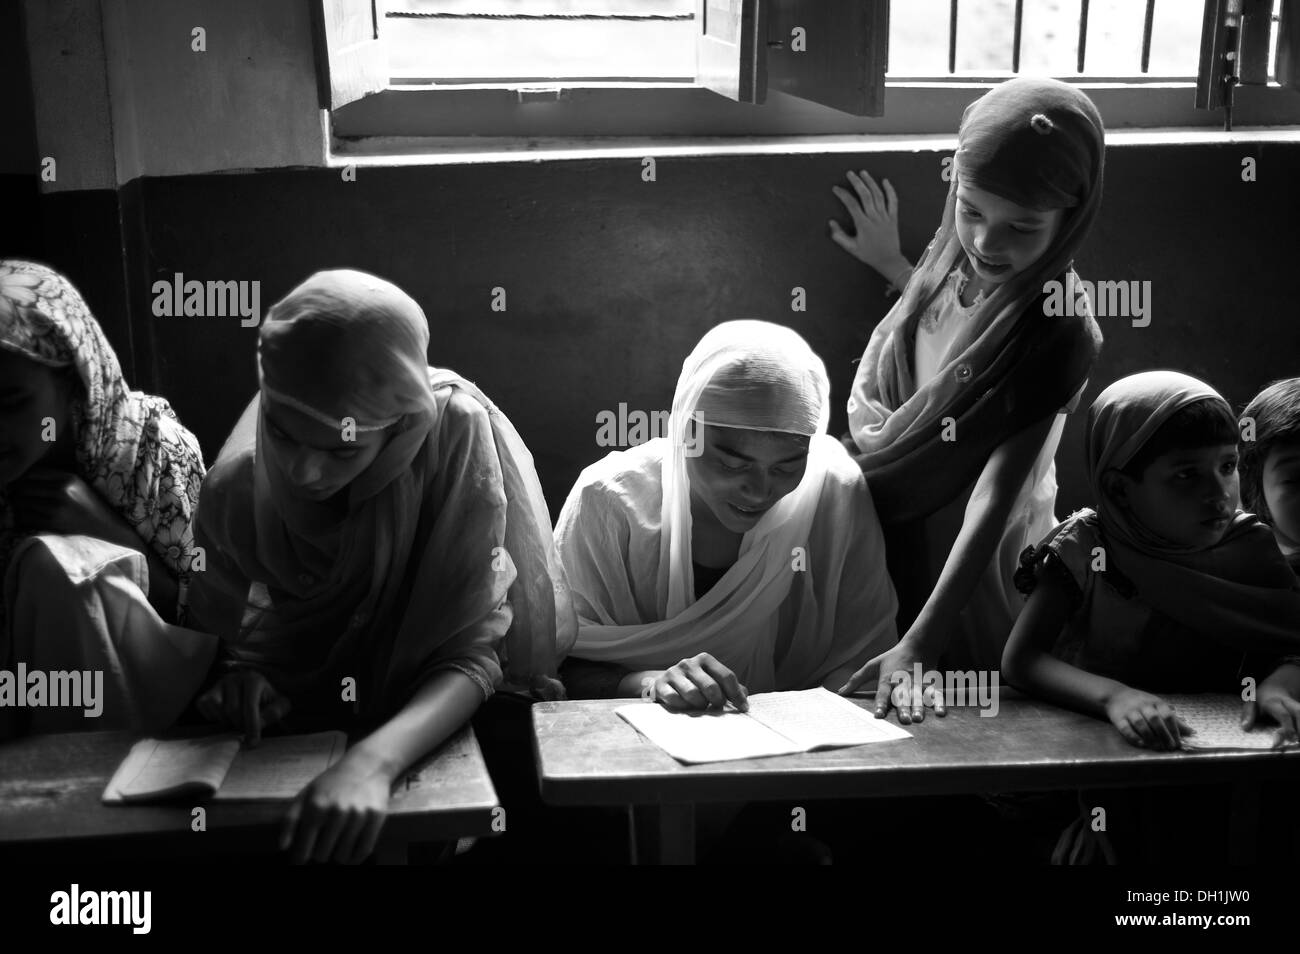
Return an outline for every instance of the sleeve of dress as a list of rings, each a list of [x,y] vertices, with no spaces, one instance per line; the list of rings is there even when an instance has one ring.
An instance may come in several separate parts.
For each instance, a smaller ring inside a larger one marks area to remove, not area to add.
[[[422,553],[411,555],[419,561],[408,603],[388,659],[383,691],[389,711],[396,711],[435,671],[458,670],[473,680],[487,699],[502,682],[503,674],[497,651],[512,621],[508,592],[516,577],[515,565],[506,547],[507,500],[488,410],[472,397],[457,391],[449,397],[439,426],[436,467],[421,509],[420,524],[430,524],[427,534],[416,535],[424,541]]]
[[[1013,579],[1016,589],[1027,599],[1044,576],[1049,575],[1062,584],[1069,595],[1071,614],[1077,609],[1081,600],[1093,556],[1092,551],[1098,541],[1086,511],[1069,517],[1053,528],[1038,545],[1026,548],[1021,554]]]
[[[248,602],[251,581],[236,560],[244,536],[239,523],[251,519],[252,475],[238,458],[229,462],[219,460],[205,480],[193,524],[196,555],[189,596],[189,627],[219,636],[223,649],[239,639]]]
[[[582,628],[595,625],[625,625],[643,621],[627,614],[635,605],[635,597],[628,580],[627,558],[630,534],[625,513],[618,505],[615,492],[584,471],[562,508],[555,529],[556,544],[568,580],[578,624],[578,639],[574,652],[581,657]]]
[[[136,505],[129,518],[134,528],[178,581],[177,621],[185,625],[188,618],[188,591],[192,581],[191,564],[196,544],[193,525],[201,485],[206,473],[202,454],[196,438],[181,424],[167,403],[158,398],[148,400],[149,411],[139,438],[135,471],[133,475]]]

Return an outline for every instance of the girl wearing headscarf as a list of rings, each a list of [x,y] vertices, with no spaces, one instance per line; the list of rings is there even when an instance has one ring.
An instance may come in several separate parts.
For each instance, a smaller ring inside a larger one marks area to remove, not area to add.
[[[360,860],[374,848],[395,776],[462,726],[499,686],[556,699],[555,661],[573,642],[574,623],[532,458],[505,416],[468,380],[428,365],[429,325],[417,303],[390,282],[353,270],[315,273],[272,308],[259,333],[259,386],[206,479],[195,531],[208,556],[207,570],[195,580],[194,620],[222,636],[219,680],[199,700],[200,713],[241,727],[256,741],[262,725],[278,721],[292,730],[317,725],[356,725],[369,733],[305,790],[290,812],[283,839],[297,860]]]
[[[1282,724],[1280,738],[1295,738],[1299,730],[1300,588],[1266,523],[1238,508],[1237,424],[1228,405],[1212,388],[1197,379],[1171,371],[1152,371],[1126,377],[1104,390],[1090,410],[1086,434],[1089,484],[1098,508],[1078,512],[1054,529],[1038,547],[1027,549],[1015,581],[1029,598],[1006,646],[1002,671],[1018,686],[1056,702],[1106,718],[1132,745],[1176,749],[1185,726],[1156,692],[1240,692],[1246,652],[1275,661],[1263,670],[1255,704]]]
[[[82,707],[5,709],[0,733],[122,727],[154,732],[173,722],[200,685],[216,648],[213,638],[172,624],[182,618],[194,544],[191,524],[204,467],[198,442],[179,422],[166,400],[129,389],[115,354],[75,286],[51,268],[25,261],[0,261],[0,642],[0,668],[12,672],[20,662],[30,671],[76,671],[102,674],[101,714],[86,722]]]
[[[650,695],[671,709],[718,706],[729,700],[743,709],[746,691],[787,690],[841,684],[859,661],[894,643],[896,602],[885,568],[883,541],[866,481],[843,447],[828,435],[829,387],[823,364],[799,335],[787,328],[759,321],[732,321],[709,330],[685,361],[674,396],[668,435],[610,455],[582,472],[559,517],[555,537],[573,592],[580,628],[574,656],[614,668],[603,689],[583,695]]]
[[[888,711],[893,674],[903,673],[901,722],[924,718],[921,694],[905,677],[914,667],[994,670],[1021,603],[1010,582],[1018,554],[1055,524],[1055,455],[1067,414],[1076,405],[1100,347],[1100,334],[1071,265],[1095,218],[1102,194],[1104,139],[1101,118],[1084,93],[1052,79],[1017,78],[1003,83],[968,107],[959,130],[952,179],[939,229],[914,271],[898,253],[897,200],[887,182],[884,194],[866,174],[849,174],[857,195],[835,188],[853,216],[857,232],[852,238],[833,225],[832,236],[840,245],[886,274],[903,289],[900,300],[873,332],[858,368],[848,404],[849,447],[866,475],[887,533],[891,573],[900,595],[902,639],[894,649],[867,664],[846,684],[846,692],[871,679],[876,686],[877,714]]]

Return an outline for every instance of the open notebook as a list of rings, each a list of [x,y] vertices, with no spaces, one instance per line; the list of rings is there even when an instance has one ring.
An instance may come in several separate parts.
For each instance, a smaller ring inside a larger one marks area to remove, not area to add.
[[[1212,694],[1160,695],[1161,699],[1173,706],[1178,717],[1194,729],[1194,733],[1182,739],[1182,748],[1192,750],[1249,750],[1273,748],[1277,725],[1270,720],[1247,732],[1240,727],[1243,704],[1238,695]],[[1295,748],[1294,742],[1286,748]]]
[[[183,797],[229,801],[268,801],[292,799],[315,778],[341,758],[347,746],[346,735],[338,730],[313,734],[263,738],[256,748],[242,748],[240,735],[224,734],[177,740],[144,739],[134,745],[106,787],[102,799],[107,804],[162,801]]]
[[[679,761],[690,764],[764,757],[910,738],[912,733],[874,715],[822,687],[811,690],[754,694],[748,697],[749,711],[671,712],[657,703],[640,703],[617,708],[617,713],[651,741]]]

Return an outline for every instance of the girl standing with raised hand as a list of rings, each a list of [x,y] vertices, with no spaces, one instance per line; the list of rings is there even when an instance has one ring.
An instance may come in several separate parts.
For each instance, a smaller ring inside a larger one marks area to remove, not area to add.
[[[197,440],[180,424],[166,399],[129,389],[116,355],[77,289],[58,272],[34,262],[0,261],[0,586],[0,669],[94,672],[104,679],[97,718],[85,720],[82,707],[7,709],[0,735],[26,731],[125,728],[155,732],[173,723],[203,681],[216,645],[210,636],[183,628],[186,588],[194,546],[192,522],[204,466]],[[19,712],[26,722],[11,722]]]
[[[1019,553],[1055,525],[1055,454],[1067,414],[1077,404],[1101,344],[1086,296],[1076,291],[1071,264],[1096,215],[1102,195],[1104,133],[1100,115],[1086,96],[1069,85],[1049,79],[1018,78],[1003,83],[967,108],[959,131],[952,178],[940,228],[913,272],[898,252],[896,196],[887,182],[884,194],[867,175],[850,173],[854,194],[835,188],[855,220],[854,237],[832,223],[833,240],[904,288],[900,300],[874,331],[859,365],[849,401],[850,448],[866,475],[887,533],[890,568],[901,602],[900,628],[907,627],[898,645],[864,665],[842,688],[846,693],[867,682],[876,687],[876,714],[888,712],[892,683],[900,682],[900,722],[925,716],[920,691],[910,686],[913,667],[995,670],[1021,603],[1011,581]],[[1046,283],[1055,280],[1074,301],[1064,317],[1045,315]],[[943,700],[928,700],[942,716]]]
[[[365,273],[341,270],[316,273],[275,306],[261,327],[258,352],[260,388],[230,436],[204,484],[196,535],[208,553],[208,569],[197,576],[193,597],[194,621],[223,637],[218,680],[197,702],[207,718],[241,727],[255,742],[264,724],[358,726],[369,733],[304,790],[289,812],[282,840],[295,860],[361,861],[376,845],[394,778],[470,720],[483,701],[502,685],[549,699],[562,694],[554,668],[574,637],[573,616],[531,456],[508,421],[475,386],[449,371],[428,367],[429,326],[419,306],[395,285]]]

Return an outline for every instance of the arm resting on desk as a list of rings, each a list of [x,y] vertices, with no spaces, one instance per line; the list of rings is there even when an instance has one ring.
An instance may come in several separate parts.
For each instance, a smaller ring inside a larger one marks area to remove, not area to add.
[[[397,714],[347,752],[346,756],[311,783],[291,807],[281,837],[281,847],[289,849],[294,862],[317,861],[359,862],[370,854],[379,838],[392,786],[403,771],[465,725],[483,701],[483,691],[475,681],[459,670],[448,669],[434,672]]]
[[[345,758],[353,758],[381,775],[390,787],[407,767],[439,745],[469,721],[483,701],[483,692],[477,683],[459,669],[444,669],[436,672],[418,689],[409,702],[393,717],[351,749]]]
[[[1064,581],[1040,572],[1033,592],[1013,628],[1002,658],[1002,674],[1019,688],[1048,700],[1107,720],[1131,744],[1158,750],[1176,750],[1182,746],[1182,735],[1191,730],[1179,719],[1174,708],[1158,696],[1105,677],[1093,674],[1053,657],[1049,650],[1070,615],[1070,594]]]
[[[1300,740],[1300,664],[1288,660],[1277,666],[1259,685],[1256,706],[1247,705],[1245,724],[1248,728],[1254,725],[1261,711],[1272,717],[1279,725],[1278,733],[1281,742]]]
[[[1052,574],[1040,572],[1034,589],[1012,630],[1002,657],[1001,670],[1003,677],[1015,686],[1030,694],[1103,719],[1107,718],[1107,703],[1116,692],[1128,688],[1117,681],[1089,673],[1052,656],[1050,650],[1069,618],[1070,595],[1063,583]]]

